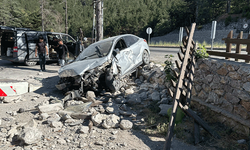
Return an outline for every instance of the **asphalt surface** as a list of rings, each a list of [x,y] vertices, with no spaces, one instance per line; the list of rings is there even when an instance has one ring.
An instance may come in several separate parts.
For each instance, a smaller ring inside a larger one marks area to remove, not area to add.
[[[175,60],[178,60],[178,56],[177,54],[180,50],[180,48],[170,48],[162,47],[164,48],[156,47],[150,47],[150,60],[154,62],[154,63],[163,64],[164,64],[165,59],[166,61],[165,55],[172,55],[175,56],[171,59]]]

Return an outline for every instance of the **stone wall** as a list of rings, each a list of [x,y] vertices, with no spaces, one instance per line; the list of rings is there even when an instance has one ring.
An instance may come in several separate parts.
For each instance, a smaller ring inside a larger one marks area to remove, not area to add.
[[[235,130],[245,134],[249,135],[250,121],[250,65],[243,62],[237,62],[225,60],[216,59],[212,58],[202,59],[198,60],[196,67],[195,73],[194,84],[192,91],[192,101],[201,105],[206,106],[210,108],[218,114],[218,115],[213,116],[221,122],[232,127]]]

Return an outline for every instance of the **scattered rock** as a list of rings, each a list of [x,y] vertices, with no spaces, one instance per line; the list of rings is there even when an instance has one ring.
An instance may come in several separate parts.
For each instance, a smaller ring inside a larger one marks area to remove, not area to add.
[[[83,123],[83,120],[75,120],[74,122],[67,124],[70,126],[74,126],[79,125]]]
[[[26,127],[28,128],[24,128],[18,136],[17,134],[17,139],[23,141],[24,143],[29,145],[32,144],[38,143],[41,139],[43,134],[36,128]]]
[[[60,120],[62,118],[57,114],[53,114],[49,116],[47,120],[47,123],[50,124],[53,122],[56,122]]]
[[[93,122],[95,126],[100,126],[103,120],[106,119],[107,116],[105,114],[101,114],[99,113],[95,115],[92,115],[91,119]]]
[[[132,89],[129,89],[125,90],[125,92],[126,96],[127,95],[135,93],[134,92],[134,90]]]
[[[77,113],[80,113],[84,112],[91,106],[92,102],[88,102],[86,103],[82,103],[84,104],[70,106],[63,110],[66,111]]]
[[[87,91],[86,96],[86,98],[90,101],[94,102],[96,99],[95,100],[96,97],[94,92],[92,91]]]
[[[21,96],[6,96],[8,97],[4,97],[2,101],[5,103],[9,103],[20,100],[21,98]]]
[[[159,106],[161,110],[159,113],[159,114],[164,116],[168,114],[168,110],[173,107],[171,106],[173,105],[164,104],[162,104]]]
[[[57,139],[57,143],[62,145],[66,145],[68,143],[63,139],[59,139],[58,141]]]
[[[23,113],[25,110],[23,108],[18,108],[20,109],[16,112],[20,113]]]
[[[60,118],[64,121],[68,119],[72,119],[72,117],[70,115],[66,114],[64,115]]]
[[[128,97],[128,101],[127,102],[132,105],[140,104],[141,103],[141,99],[139,95],[140,94],[133,93],[135,94],[128,95],[127,99]]]
[[[79,133],[81,133],[85,134],[89,133],[89,127],[87,126],[81,126],[79,129]]]
[[[119,97],[115,99],[115,102],[119,104],[123,104],[127,102],[127,100],[126,99],[122,97]]]
[[[113,114],[111,115],[110,115],[105,119],[104,120],[102,126],[107,129],[111,128],[118,127],[120,119],[120,117]]]
[[[52,121],[50,124],[51,127],[56,128],[62,128],[63,126],[62,122],[56,121]]]
[[[120,127],[125,130],[130,129],[132,129],[133,125],[133,123],[131,121],[127,120],[122,120],[120,123]]]
[[[43,114],[40,114],[39,120],[44,120],[48,118],[50,116],[46,113],[41,113]]]
[[[0,127],[1,125],[1,118],[0,120]]]
[[[99,145],[102,146],[106,145],[106,142],[103,142],[97,141],[96,140],[95,145]]]
[[[160,97],[160,93],[157,91],[153,92],[151,95],[151,99],[154,101],[160,101],[161,100]]]
[[[54,103],[56,104],[51,104],[38,106],[38,109],[39,113],[51,113],[56,112],[63,109],[63,105],[60,103]]]

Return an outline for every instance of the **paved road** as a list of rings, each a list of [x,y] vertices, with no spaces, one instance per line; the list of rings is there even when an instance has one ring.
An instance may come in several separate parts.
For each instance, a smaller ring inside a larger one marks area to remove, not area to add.
[[[152,61],[159,64],[164,64],[165,59],[166,61],[165,55],[170,55],[170,54],[174,56],[173,59],[174,60],[178,60],[178,58],[177,53],[178,53],[180,49],[178,48],[164,48],[154,47],[150,47],[150,57],[151,61]]]

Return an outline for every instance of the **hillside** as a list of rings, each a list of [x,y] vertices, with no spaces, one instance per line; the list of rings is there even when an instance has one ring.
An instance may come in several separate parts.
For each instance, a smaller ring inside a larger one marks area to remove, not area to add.
[[[145,29],[150,26],[154,31],[152,35],[153,37],[165,35],[166,34],[177,29],[182,26],[190,26],[191,22],[196,22],[198,26],[208,23],[216,19],[223,14],[227,13],[230,14],[242,14],[248,18],[250,17],[249,0],[200,0],[135,0],[104,0],[104,37],[114,36],[120,34],[129,33],[141,36],[141,37],[146,38]],[[42,15],[43,17],[44,28],[46,31],[65,32],[65,19],[66,1],[67,1],[67,19],[68,33],[75,37],[81,27],[85,36],[89,37],[92,35],[93,21],[93,4],[94,0],[4,0],[0,0],[0,25],[30,28],[36,30],[42,30]]]
[[[226,19],[229,15],[224,14],[222,16],[218,17],[217,22],[216,31],[216,35],[214,41],[214,42],[219,44],[223,44],[225,43],[222,39],[227,37],[228,33],[232,30],[233,30],[233,37],[236,38],[240,31],[243,31],[243,38],[247,39],[249,30],[250,23],[250,19],[244,18],[239,18],[236,20],[235,18],[241,16],[238,14],[234,15],[230,15],[233,19],[228,25],[225,24],[226,20],[225,22]],[[211,44],[211,34],[212,22],[204,25],[197,25],[196,28],[194,35],[194,40],[199,43],[204,43]],[[168,34],[161,36],[151,38],[151,43],[155,44],[160,42],[164,43],[165,42],[177,43],[179,39],[179,29],[176,29]],[[243,26],[244,24],[248,24],[248,27],[244,29]],[[185,31],[184,34],[185,36]]]

